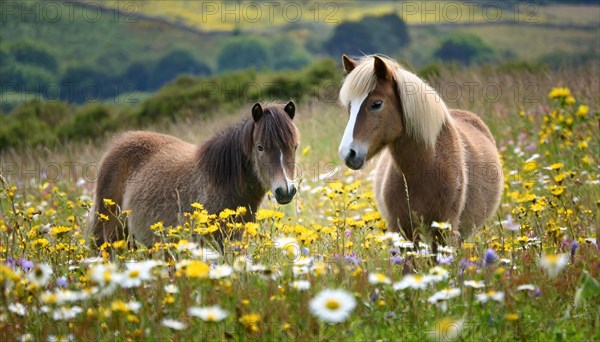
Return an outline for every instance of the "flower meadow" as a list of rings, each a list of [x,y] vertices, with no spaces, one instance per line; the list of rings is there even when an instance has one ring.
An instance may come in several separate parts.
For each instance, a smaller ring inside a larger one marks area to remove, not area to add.
[[[90,187],[74,182],[59,183],[16,180],[2,175],[0,182],[0,335],[3,340],[251,340],[528,340],[600,340],[600,253],[597,240],[600,229],[600,183],[598,127],[600,112],[579,101],[569,88],[550,89],[543,115],[531,115],[524,109],[515,114],[508,130],[497,133],[505,177],[504,197],[496,218],[460,245],[449,239],[451,227],[443,221],[431,227],[419,226],[420,231],[439,229],[449,240],[433,254],[425,233],[420,241],[408,241],[388,227],[376,209],[370,183],[371,173],[362,176],[340,170],[343,179],[331,181],[300,179],[300,191],[293,205],[281,207],[268,198],[257,214],[257,222],[239,222],[245,208],[232,208],[217,214],[209,214],[197,202],[176,227],[167,227],[158,222],[151,227],[158,241],[152,246],[142,246],[125,239],[96,248],[83,234],[92,208]],[[225,239],[222,250],[210,234],[221,228],[232,233],[243,231],[241,240]],[[129,213],[107,199],[103,201],[114,209],[114,218],[124,223]],[[300,154],[304,157],[312,153],[307,145]]]

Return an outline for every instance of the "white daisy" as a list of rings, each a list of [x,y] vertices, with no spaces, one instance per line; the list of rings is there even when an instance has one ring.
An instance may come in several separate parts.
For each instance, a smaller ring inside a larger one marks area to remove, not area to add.
[[[42,263],[35,265],[33,269],[27,274],[27,279],[28,281],[41,287],[44,287],[49,281],[53,273],[52,269],[49,265]]]
[[[188,314],[192,316],[197,317],[207,322],[217,322],[222,320],[228,316],[227,312],[217,305],[213,306],[207,307],[190,307],[188,310]]]
[[[300,255],[300,251],[301,247],[299,243],[295,238],[289,237],[281,237],[274,240],[274,247],[281,249],[285,252],[287,256],[294,259]]]
[[[445,301],[458,296],[461,294],[461,290],[457,288],[446,288],[433,294],[433,295],[428,298],[428,302],[432,304],[437,304],[438,302]]]
[[[403,277],[401,281],[394,283],[392,287],[395,291],[402,290],[407,288],[418,289],[424,289],[434,280],[428,275],[413,274],[411,275],[407,275]]]
[[[433,221],[431,225],[432,228],[437,228],[441,230],[451,230],[452,227],[450,223],[448,222],[441,222]]]
[[[137,301],[131,301],[126,303],[127,308],[133,312],[137,312],[142,306],[141,302]]]
[[[101,286],[102,287],[118,283],[121,274],[116,271],[116,267],[112,264],[97,264],[88,269],[88,278],[93,282]]]
[[[536,291],[537,289],[538,288],[534,285],[530,284],[523,284],[518,286],[517,286],[516,290],[519,291]]]
[[[12,303],[8,305],[8,310],[20,316],[24,316],[26,314],[26,310],[25,306],[20,303]]]
[[[549,278],[555,278],[560,272],[568,263],[568,256],[565,254],[547,254],[542,256],[540,263],[542,267],[547,271]]]
[[[170,328],[174,330],[182,330],[186,328],[186,325],[180,321],[168,318],[166,318],[161,321],[161,325]]]
[[[381,273],[370,273],[368,277],[368,279],[369,283],[374,284],[391,284],[391,279],[389,278],[385,275]]]
[[[153,260],[146,260],[148,261],[134,262],[125,263],[126,269],[123,273],[122,271],[119,281],[119,285],[124,288],[129,288],[141,286],[143,281],[152,279],[152,275],[151,270],[159,264]]]
[[[54,310],[52,315],[54,320],[69,320],[74,318],[83,311],[81,307],[75,306],[71,307],[61,307],[55,310]]]
[[[219,279],[228,277],[232,274],[233,270],[234,269],[230,266],[225,264],[223,265],[218,265],[213,268],[209,271],[209,278],[212,279]]]
[[[326,289],[317,294],[317,296],[310,300],[309,304],[310,312],[319,319],[326,322],[333,323],[342,322],[347,319],[355,307],[356,305],[356,301],[353,295],[342,289]]]
[[[311,286],[309,281],[305,280],[298,280],[294,281],[290,284],[292,288],[297,290],[300,291],[304,291],[309,289],[310,287]]]
[[[70,303],[78,301],[83,300],[89,297],[89,293],[85,292],[80,292],[68,290],[58,290],[53,292],[48,291],[41,294],[41,299],[44,303],[49,304],[54,304],[61,305],[66,303]]]
[[[429,274],[432,280],[433,281],[437,282],[445,280],[449,277],[449,272],[445,269],[439,266],[435,266],[429,270]]]
[[[490,299],[498,302],[502,302],[504,299],[504,292],[495,292],[497,291],[490,290],[490,291],[476,295],[476,300],[481,303],[485,303]]]
[[[471,280],[465,280],[463,283],[464,287],[465,286],[471,287],[476,289],[483,288],[485,287],[485,283],[483,281]]]
[[[177,286],[173,284],[169,284],[164,286],[164,289],[166,293],[173,294],[178,293],[179,291]]]

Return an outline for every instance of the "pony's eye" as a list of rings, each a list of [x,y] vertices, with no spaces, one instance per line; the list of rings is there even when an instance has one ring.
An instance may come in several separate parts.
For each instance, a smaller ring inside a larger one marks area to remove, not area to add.
[[[263,152],[264,151],[264,147],[263,146],[259,144],[258,146],[257,144],[257,148],[259,152]]]
[[[372,109],[376,110],[381,108],[383,103],[381,100],[376,100],[378,101],[374,101],[371,105],[371,109]]]

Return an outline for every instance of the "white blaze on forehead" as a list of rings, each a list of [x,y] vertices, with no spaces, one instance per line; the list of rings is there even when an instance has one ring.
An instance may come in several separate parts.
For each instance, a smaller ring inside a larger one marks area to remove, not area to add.
[[[341,143],[339,149],[339,154],[341,159],[345,159],[345,158],[349,151],[351,145],[353,141],[353,135],[354,129],[359,111],[363,102],[366,98],[368,94],[365,94],[361,97],[352,99],[350,102],[350,117],[344,132]]]

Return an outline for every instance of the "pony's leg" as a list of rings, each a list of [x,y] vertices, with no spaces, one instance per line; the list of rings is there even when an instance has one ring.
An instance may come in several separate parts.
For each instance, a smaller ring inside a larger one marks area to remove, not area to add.
[[[124,167],[118,157],[111,154],[105,157],[100,166],[97,179],[94,210],[91,214],[93,217],[91,221],[92,225],[90,229],[97,248],[101,246],[105,243],[109,243],[120,240],[126,240],[128,235],[125,222],[121,221],[120,212],[123,201],[123,193],[126,176],[123,172]],[[115,203],[107,206],[104,199],[108,199]]]

